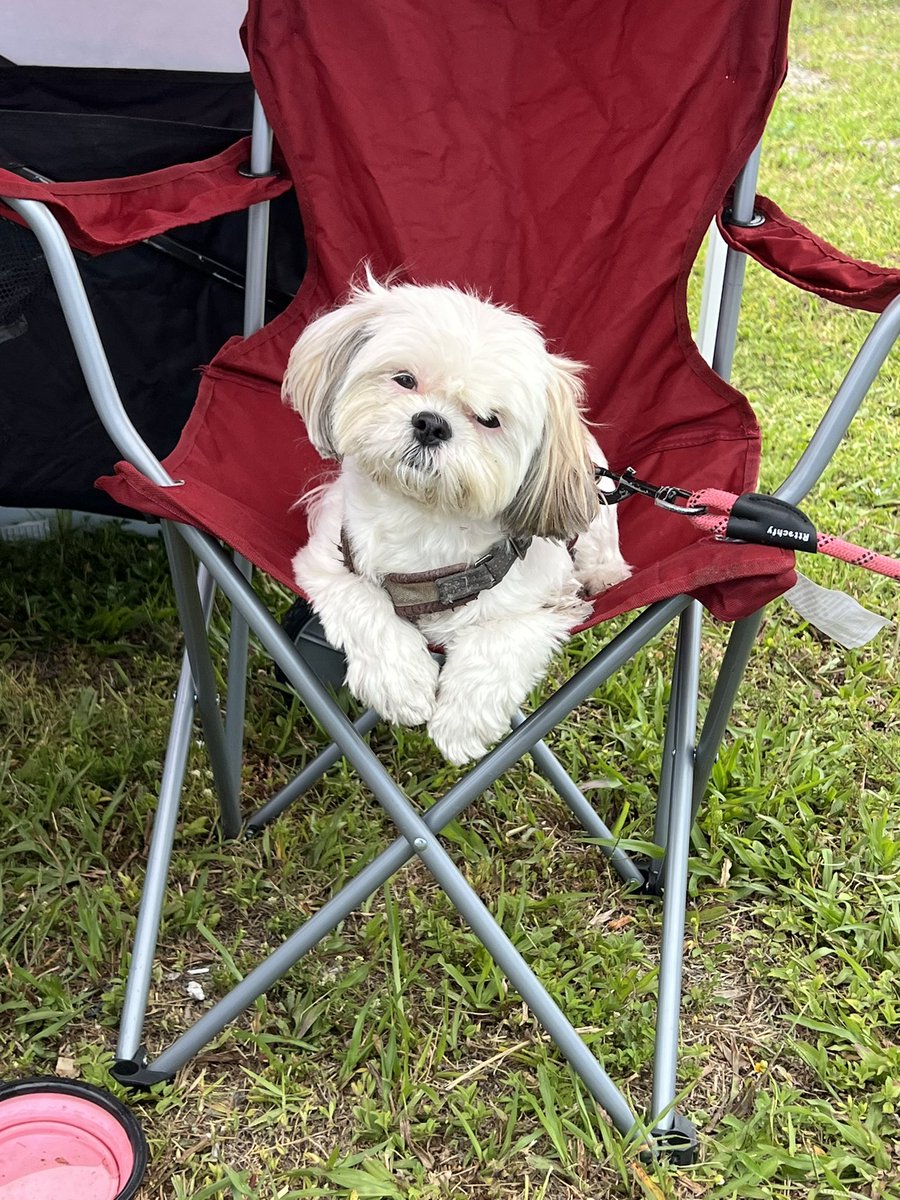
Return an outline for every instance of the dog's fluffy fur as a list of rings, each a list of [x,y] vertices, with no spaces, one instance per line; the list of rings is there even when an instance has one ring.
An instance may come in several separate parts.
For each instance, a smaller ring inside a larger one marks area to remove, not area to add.
[[[322,621],[327,639],[347,655],[347,683],[353,695],[396,724],[426,726],[438,749],[454,764],[481,756],[509,727],[511,716],[544,673],[554,652],[591,606],[583,599],[627,578],[631,571],[619,552],[615,508],[600,504],[590,462],[605,465],[605,459],[581,418],[580,365],[550,353],[536,327],[520,315],[450,286],[381,285],[369,276],[348,303],[310,323],[292,350],[284,381],[284,397],[303,417],[310,440],[323,457],[340,460],[340,474],[309,496],[310,540],[294,557],[294,576]],[[499,584],[458,609],[410,621],[398,616],[381,582],[388,573],[414,573],[476,560],[506,534],[533,536],[530,548]],[[442,440],[423,446],[411,421],[425,412],[445,421]],[[339,547],[342,528],[352,548],[355,573],[348,570]],[[443,646],[446,657],[440,670],[428,646]],[[573,555],[566,545],[578,536]]]

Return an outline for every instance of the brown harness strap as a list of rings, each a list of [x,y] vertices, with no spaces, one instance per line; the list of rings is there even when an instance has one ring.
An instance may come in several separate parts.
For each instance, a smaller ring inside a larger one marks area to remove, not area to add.
[[[460,563],[419,573],[392,573],[385,576],[382,585],[390,596],[395,610],[399,616],[412,621],[421,616],[450,611],[472,601],[483,591],[494,587],[505,577],[514,562],[525,557],[532,538],[514,538],[510,536],[494,544],[473,564]],[[349,571],[356,573],[350,541],[343,528],[339,545],[345,565]]]

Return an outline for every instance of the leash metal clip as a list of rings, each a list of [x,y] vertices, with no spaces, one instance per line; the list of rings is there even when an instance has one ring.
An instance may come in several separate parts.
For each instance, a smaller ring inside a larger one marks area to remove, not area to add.
[[[633,468],[629,467],[619,474],[607,468],[595,466],[594,471],[596,480],[604,478],[613,481],[616,485],[612,492],[601,491],[602,500],[608,504],[617,504],[632,495],[641,495],[652,500],[655,505],[668,511],[690,516],[698,516],[707,513],[706,506],[689,506],[675,502],[690,498],[690,491],[669,485],[654,485],[637,477]]]

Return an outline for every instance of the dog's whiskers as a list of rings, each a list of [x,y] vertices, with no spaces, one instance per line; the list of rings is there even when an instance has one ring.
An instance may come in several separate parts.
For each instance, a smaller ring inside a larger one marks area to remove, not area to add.
[[[400,467],[414,470],[418,472],[433,474],[437,473],[434,453],[429,448],[415,444],[408,447],[400,457]]]

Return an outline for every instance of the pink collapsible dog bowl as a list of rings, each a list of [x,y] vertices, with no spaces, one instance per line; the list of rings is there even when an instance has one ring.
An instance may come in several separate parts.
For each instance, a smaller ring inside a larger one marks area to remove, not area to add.
[[[41,1078],[0,1085],[0,1200],[127,1200],[137,1193],[147,1166],[147,1146],[141,1127],[128,1109],[105,1091],[82,1083],[53,1078]]]

